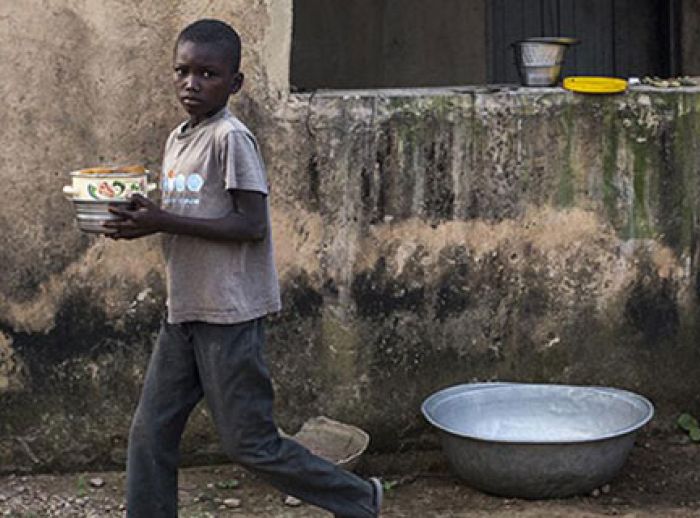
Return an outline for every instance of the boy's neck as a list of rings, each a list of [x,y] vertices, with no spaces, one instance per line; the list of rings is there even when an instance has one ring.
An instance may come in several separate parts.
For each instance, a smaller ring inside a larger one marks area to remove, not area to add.
[[[188,119],[183,127],[183,131],[191,130],[214,117],[227,107],[224,106],[203,117],[199,118],[192,118]]]

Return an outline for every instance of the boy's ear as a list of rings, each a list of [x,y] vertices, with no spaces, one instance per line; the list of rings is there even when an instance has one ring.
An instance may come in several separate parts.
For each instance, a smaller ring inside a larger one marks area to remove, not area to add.
[[[231,92],[230,92],[232,95],[237,93],[242,87],[244,79],[244,74],[241,72],[237,72],[234,76],[231,85]]]

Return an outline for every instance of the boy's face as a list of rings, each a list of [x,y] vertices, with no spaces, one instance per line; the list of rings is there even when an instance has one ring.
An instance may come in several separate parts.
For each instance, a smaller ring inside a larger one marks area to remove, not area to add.
[[[243,79],[242,74],[234,70],[230,60],[222,49],[213,44],[182,41],[176,46],[174,58],[174,85],[181,104],[190,116],[190,123],[194,126],[202,120],[212,115],[225,106],[230,95],[234,94],[240,90]]]

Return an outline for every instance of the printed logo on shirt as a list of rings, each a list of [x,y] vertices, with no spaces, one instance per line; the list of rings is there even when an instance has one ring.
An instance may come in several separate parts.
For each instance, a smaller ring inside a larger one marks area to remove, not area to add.
[[[199,192],[202,187],[204,182],[202,176],[197,173],[193,173],[188,176],[187,181],[187,187],[189,191],[194,192]]]
[[[198,205],[200,202],[199,197],[189,197],[180,195],[172,196],[169,194],[174,192],[181,193],[199,193],[203,186],[204,181],[202,176],[195,172],[186,175],[177,173],[171,169],[163,178],[161,187],[164,194],[163,203],[171,205]]]

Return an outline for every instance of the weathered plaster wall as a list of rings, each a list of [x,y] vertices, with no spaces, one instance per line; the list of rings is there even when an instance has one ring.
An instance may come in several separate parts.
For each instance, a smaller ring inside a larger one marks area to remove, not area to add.
[[[290,301],[305,319],[295,339],[276,337],[279,344],[308,340],[305,359],[280,378],[284,393],[296,394],[300,414],[307,404],[361,423],[374,432],[376,445],[389,448],[420,440],[424,427],[417,411],[423,398],[437,388],[470,380],[496,379],[599,384],[625,387],[650,396],[658,406],[657,428],[673,427],[673,415],[684,408],[697,411],[700,404],[698,375],[696,238],[698,205],[698,88],[663,92],[640,88],[622,96],[586,97],[555,89],[535,89],[497,92],[472,91],[355,92],[299,97],[298,123],[275,138],[278,143],[299,132],[307,134],[300,165],[307,164],[305,177],[296,169],[278,169],[278,183],[297,200],[288,215],[296,231],[297,284]],[[294,230],[284,232],[286,246],[294,242]],[[312,381],[313,385],[301,385],[293,372]],[[281,360],[293,351],[282,349],[273,354]]]
[[[245,46],[243,59],[247,82],[240,102],[262,112],[287,89],[285,74],[291,23],[291,2],[266,0],[164,1],[25,0],[0,2],[0,59],[7,73],[0,85],[4,143],[0,150],[0,177],[7,201],[0,216],[0,366],[0,471],[123,461],[124,439],[163,304],[161,262],[157,239],[123,245],[79,233],[74,226],[72,209],[60,192],[70,170],[99,163],[143,163],[157,170],[164,136],[183,116],[170,86],[172,45],[180,28],[200,17],[220,17],[239,27]],[[194,419],[192,437],[212,437],[206,418]]]
[[[424,396],[451,383],[489,379],[593,383],[626,387],[649,395],[659,407],[656,428],[672,427],[671,417],[680,410],[700,411],[697,334],[698,135],[700,90],[690,89],[656,92],[640,89],[621,96],[588,98],[555,89],[490,91],[485,89],[363,92],[288,96],[286,79],[291,1],[138,2],[39,1],[0,4],[0,58],[13,72],[0,84],[5,121],[0,173],[8,201],[0,218],[0,449],[0,471],[82,467],[123,463],[126,433],[164,301],[158,240],[118,244],[78,233],[60,189],[72,168],[105,161],[142,162],[157,169],[163,137],[181,116],[168,84],[171,43],[181,25],[201,16],[219,16],[242,28],[247,87],[234,105],[261,138],[272,179],[273,220],[285,310],[270,320],[268,354],[278,390],[280,424],[291,431],[309,416],[324,413],[369,429],[377,449],[423,446],[431,437],[417,410]],[[183,446],[187,461],[197,461],[217,451],[215,435],[203,410],[196,411]]]

